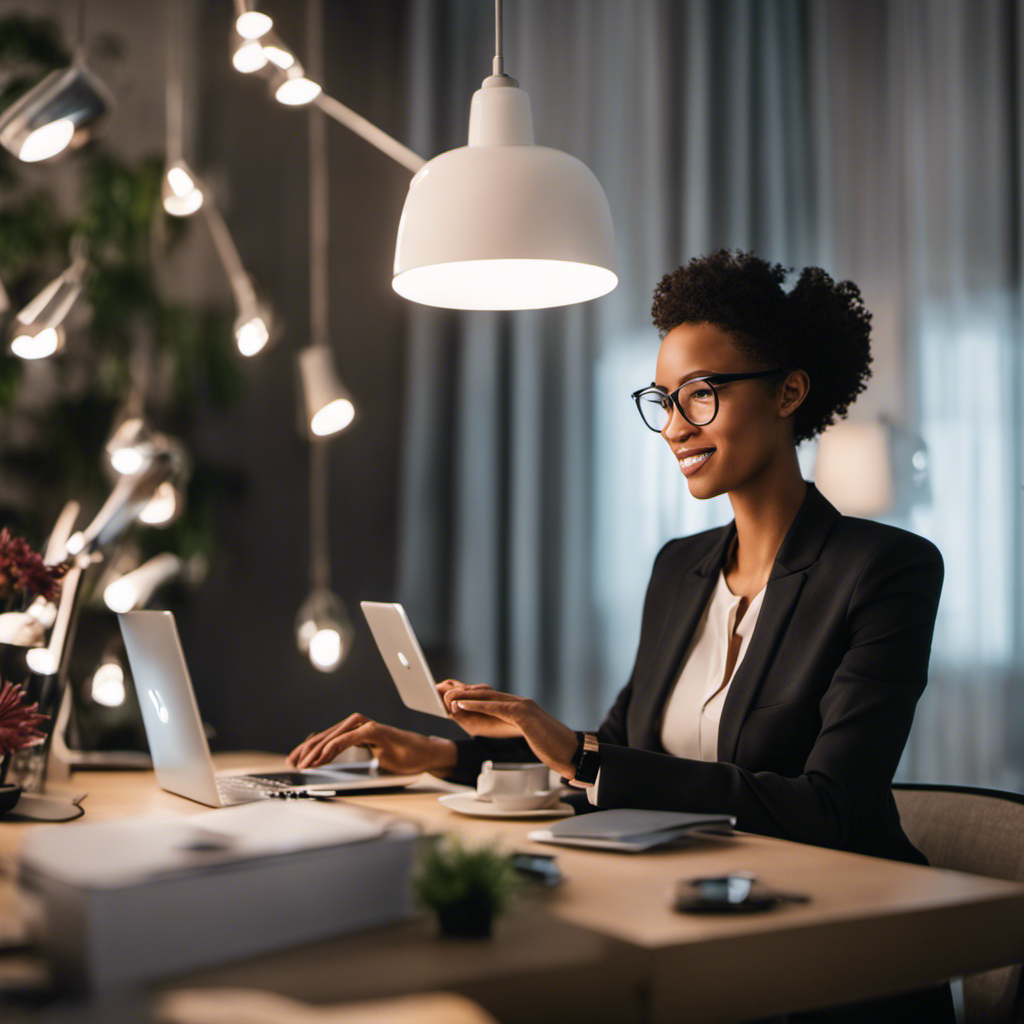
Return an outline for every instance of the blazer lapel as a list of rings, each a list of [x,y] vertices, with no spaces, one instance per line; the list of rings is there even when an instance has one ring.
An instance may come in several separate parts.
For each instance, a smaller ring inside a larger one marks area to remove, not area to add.
[[[761,610],[745,655],[734,676],[725,699],[719,724],[718,745],[718,761],[734,761],[741,729],[758,690],[768,670],[806,579],[807,569],[817,560],[840,514],[817,490],[813,484],[808,483],[807,495],[779,550],[766,588]]]
[[[673,611],[666,616],[657,643],[658,651],[652,676],[653,685],[643,690],[643,705],[638,709],[641,735],[640,745],[645,749],[663,751],[660,734],[660,723],[670,689],[678,676],[682,661],[704,610],[713,593],[719,572],[735,533],[735,522],[721,528],[719,537],[704,558],[687,571],[681,572],[675,581],[666,606]]]

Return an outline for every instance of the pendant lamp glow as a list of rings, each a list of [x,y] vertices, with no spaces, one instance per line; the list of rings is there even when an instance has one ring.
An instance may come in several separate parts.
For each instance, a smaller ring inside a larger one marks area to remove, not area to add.
[[[326,345],[311,345],[302,350],[298,355],[306,418],[306,427],[312,439],[320,439],[341,431],[350,425],[355,415],[355,407],[347,391],[336,373],[332,352]]]
[[[393,287],[403,297],[426,305],[465,310],[510,310],[544,308],[591,300],[611,291],[617,284],[613,226],[608,201],[596,177],[582,162],[564,152],[535,145],[529,97],[514,79],[500,73],[500,56],[495,58],[495,74],[485,80],[472,98],[468,146],[448,151],[428,162],[412,179],[400,222],[395,255]]]
[[[65,338],[62,324],[81,293],[83,276],[87,266],[85,258],[79,255],[74,257],[70,267],[41,291],[24,309],[19,312],[12,323],[10,349],[12,353],[22,359],[34,360],[48,357],[63,348]]]
[[[23,162],[37,162],[55,157],[73,144],[80,144],[88,139],[112,106],[112,101],[106,89],[82,63],[77,61],[68,68],[52,72],[10,106],[0,117],[0,144]]]
[[[273,19],[265,13],[253,9],[250,3],[242,3],[235,22],[235,29],[240,36],[246,39],[255,40],[267,34],[273,28]]]
[[[162,204],[168,214],[178,217],[189,217],[200,209],[204,201],[204,194],[197,177],[182,158],[173,161],[168,167],[162,183]]]
[[[299,651],[308,657],[314,667],[323,672],[330,672],[336,669],[346,657],[352,645],[354,630],[339,598],[329,589],[313,589],[302,605],[296,617],[296,638]]]

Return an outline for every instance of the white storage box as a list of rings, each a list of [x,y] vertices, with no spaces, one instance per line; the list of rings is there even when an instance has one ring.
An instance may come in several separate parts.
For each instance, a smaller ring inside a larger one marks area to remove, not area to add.
[[[25,837],[19,860],[19,885],[35,923],[33,930],[50,957],[60,986],[106,988],[130,985],[402,918],[411,912],[409,876],[419,833],[414,826],[349,805],[304,801],[265,801],[205,812],[188,819],[149,818],[123,822],[53,826],[34,830]]]

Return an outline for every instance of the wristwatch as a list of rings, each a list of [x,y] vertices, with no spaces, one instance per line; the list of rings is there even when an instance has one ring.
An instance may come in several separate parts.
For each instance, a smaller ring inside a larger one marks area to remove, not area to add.
[[[570,785],[579,788],[589,788],[595,784],[600,764],[600,757],[598,740],[594,734],[578,732],[577,736],[579,741],[572,762],[575,768],[574,777],[567,780]]]

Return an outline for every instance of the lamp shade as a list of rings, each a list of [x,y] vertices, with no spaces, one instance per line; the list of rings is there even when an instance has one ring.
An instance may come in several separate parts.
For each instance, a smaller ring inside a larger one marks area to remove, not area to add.
[[[298,357],[305,412],[305,426],[312,439],[324,438],[345,429],[355,417],[355,406],[337,375],[331,350],[326,345],[312,345],[302,350]]]
[[[82,291],[82,278],[86,265],[84,259],[76,259],[69,268],[49,284],[17,314],[12,323],[10,348],[13,353],[23,359],[36,359],[45,358],[60,350],[64,344],[64,332],[61,326]]]
[[[54,71],[23,95],[0,116],[0,142],[8,151],[25,162],[35,162],[55,157],[75,141],[84,141],[96,125],[110,110],[112,102],[106,89],[84,65],[76,62],[66,69]]]
[[[869,517],[880,515],[892,508],[894,498],[893,471],[888,432],[885,424],[877,421],[867,422],[840,421],[825,431],[819,440],[814,481],[826,498],[846,515]]]
[[[301,606],[296,618],[296,639],[299,650],[310,659],[311,664],[320,672],[330,672],[339,667],[349,653],[354,635],[354,631],[341,600],[329,590],[320,588],[312,591]]]
[[[613,227],[608,201],[596,177],[581,161],[563,152],[534,144],[529,96],[504,75],[488,78],[473,96],[468,145],[443,154],[428,162],[412,179],[400,221],[395,255],[393,287],[403,297],[426,305],[469,310],[505,310],[543,308],[585,301],[604,295],[617,285]]]

